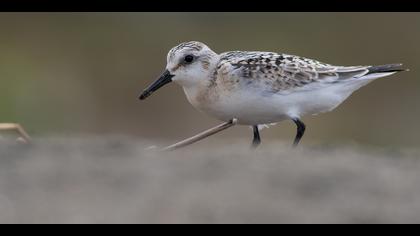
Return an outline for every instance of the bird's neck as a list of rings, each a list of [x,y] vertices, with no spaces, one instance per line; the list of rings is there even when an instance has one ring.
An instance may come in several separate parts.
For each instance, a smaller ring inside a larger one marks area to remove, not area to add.
[[[182,86],[188,100],[193,106],[197,108],[202,106],[206,103],[208,99],[209,91],[208,81],[204,80],[201,81],[192,85],[186,86]]]

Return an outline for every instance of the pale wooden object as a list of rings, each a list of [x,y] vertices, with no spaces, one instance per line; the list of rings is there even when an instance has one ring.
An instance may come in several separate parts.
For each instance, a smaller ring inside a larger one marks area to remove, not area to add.
[[[12,123],[0,123],[0,131],[5,130],[3,131],[10,130],[14,130],[18,132],[21,137],[17,138],[19,139],[17,140],[25,143],[29,143],[31,140],[30,136],[28,134],[20,124]]]
[[[220,132],[237,124],[237,119],[233,119],[229,121],[207,130],[194,136],[174,144],[166,147],[161,150],[165,151],[170,151],[178,149],[192,144],[210,136]]]

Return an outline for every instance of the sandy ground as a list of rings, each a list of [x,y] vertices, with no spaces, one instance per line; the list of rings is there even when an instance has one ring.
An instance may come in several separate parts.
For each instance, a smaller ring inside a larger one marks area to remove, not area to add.
[[[340,147],[303,147],[293,150],[288,145],[275,142],[266,142],[256,151],[250,150],[248,140],[204,141],[190,148],[169,153],[145,150],[152,142],[118,137],[108,138],[63,138],[37,140],[34,144],[28,147],[4,143],[0,144],[0,223],[420,223],[420,163],[419,152],[415,150],[369,149],[352,146]]]

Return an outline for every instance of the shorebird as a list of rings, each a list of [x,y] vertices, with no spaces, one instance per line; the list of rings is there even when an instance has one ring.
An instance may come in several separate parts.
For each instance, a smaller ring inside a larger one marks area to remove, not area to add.
[[[365,85],[378,78],[388,76],[400,71],[404,71],[401,64],[391,64],[375,66],[336,66],[311,59],[293,55],[271,52],[249,51],[232,51],[218,54],[201,42],[192,41],[182,43],[170,50],[167,56],[167,67],[160,77],[143,91],[139,98],[144,100],[157,90],[170,82],[174,82],[182,86],[188,100],[195,108],[222,121],[228,122],[234,119],[237,124],[251,126],[253,130],[253,137],[252,146],[257,147],[261,142],[259,126],[276,123],[285,120],[291,120],[297,125],[297,132],[292,146],[297,146],[305,132],[305,126],[300,117],[332,111],[355,91]]]

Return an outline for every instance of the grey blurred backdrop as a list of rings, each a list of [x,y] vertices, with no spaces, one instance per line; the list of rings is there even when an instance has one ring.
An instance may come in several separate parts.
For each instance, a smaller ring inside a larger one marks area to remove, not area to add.
[[[420,90],[419,66],[420,48],[420,13],[415,13],[0,13],[0,122],[20,122],[34,136],[97,134],[101,135],[118,134],[149,138],[174,140],[188,136],[219,123],[219,121],[198,112],[187,102],[181,88],[174,84],[165,87],[144,102],[137,100],[138,94],[164,70],[168,49],[184,41],[197,40],[205,43],[217,52],[233,50],[254,50],[283,52],[317,59],[327,63],[343,65],[361,65],[395,63],[401,62],[412,71],[378,80],[359,90],[333,112],[303,119],[309,127],[303,141],[308,144],[331,143],[358,143],[366,145],[408,147],[419,146]],[[290,122],[284,122],[262,132],[263,138],[291,142],[295,131],[294,125]],[[236,127],[213,138],[219,139],[251,136],[251,130],[246,127]]]

